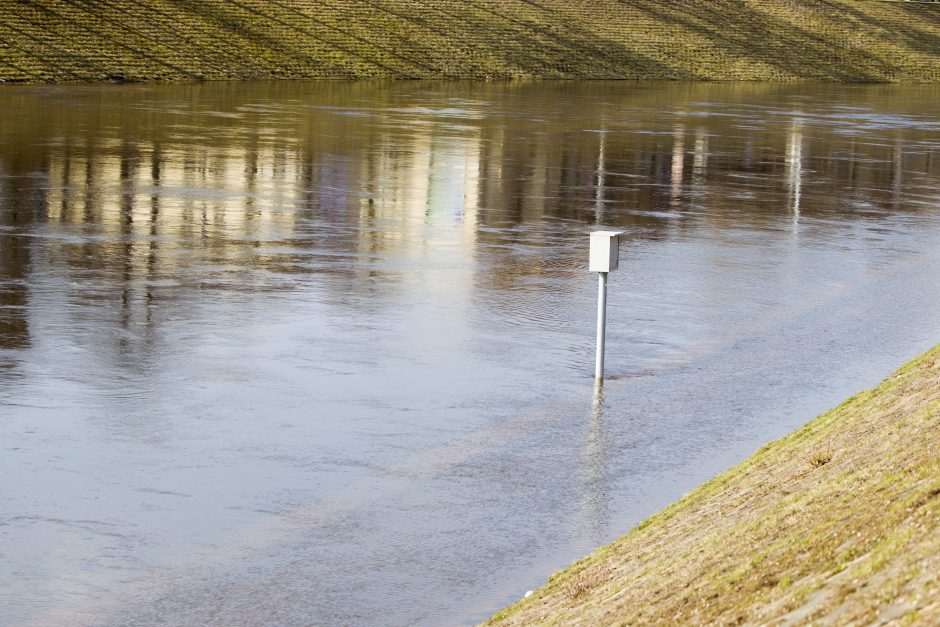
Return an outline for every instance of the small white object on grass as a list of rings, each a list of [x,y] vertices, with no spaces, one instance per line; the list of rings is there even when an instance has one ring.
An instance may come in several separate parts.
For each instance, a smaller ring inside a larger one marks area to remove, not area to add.
[[[530,597],[533,593],[533,592],[534,591],[530,590],[525,593],[524,598],[526,598]]]

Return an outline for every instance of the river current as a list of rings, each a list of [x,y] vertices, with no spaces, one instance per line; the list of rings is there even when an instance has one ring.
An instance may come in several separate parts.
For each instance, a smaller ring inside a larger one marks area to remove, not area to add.
[[[940,339],[940,87],[926,86],[592,82],[437,83],[266,82],[167,85],[3,86],[0,97],[0,623],[6,625],[465,624],[479,620],[722,470],[884,376]],[[619,269],[609,276],[607,381],[599,392],[592,382],[596,277],[587,271],[588,231],[602,227],[624,229]]]

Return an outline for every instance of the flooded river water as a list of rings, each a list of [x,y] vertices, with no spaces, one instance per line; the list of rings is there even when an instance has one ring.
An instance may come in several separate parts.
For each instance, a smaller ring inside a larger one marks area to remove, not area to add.
[[[340,625],[462,624],[477,621],[698,484],[891,371],[940,339],[940,91],[937,87],[606,83],[281,83],[3,87],[0,100],[0,623],[14,625]],[[609,277],[608,382],[596,397],[592,380],[596,277],[587,271],[587,231],[603,226],[625,229],[620,269]]]

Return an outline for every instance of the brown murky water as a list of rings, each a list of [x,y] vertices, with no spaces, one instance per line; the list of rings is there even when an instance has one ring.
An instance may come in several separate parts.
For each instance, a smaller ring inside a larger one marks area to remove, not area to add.
[[[583,553],[613,538],[695,485],[858,390],[940,339],[940,91],[937,87],[598,83],[288,83],[3,88],[0,95],[0,624],[455,625],[481,619]],[[587,232],[599,224],[627,229],[620,270],[610,277],[608,381],[600,398],[592,390],[595,277],[586,271]]]

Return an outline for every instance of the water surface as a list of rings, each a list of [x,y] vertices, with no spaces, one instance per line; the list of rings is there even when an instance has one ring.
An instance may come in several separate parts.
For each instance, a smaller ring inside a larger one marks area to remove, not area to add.
[[[937,87],[606,83],[279,83],[3,88],[0,92],[0,622],[4,624],[351,624],[374,625],[461,624],[478,620],[773,438],[781,436],[940,340],[940,91]],[[626,229],[619,271],[611,275],[606,386],[596,395],[592,378],[596,278],[586,271],[587,231],[601,226]]]

